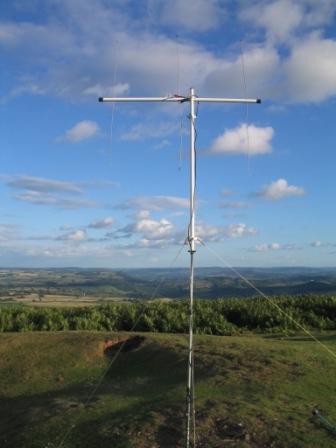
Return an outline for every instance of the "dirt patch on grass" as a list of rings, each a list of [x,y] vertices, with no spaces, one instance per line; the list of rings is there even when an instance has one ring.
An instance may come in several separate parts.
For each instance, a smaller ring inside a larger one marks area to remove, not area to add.
[[[114,355],[117,351],[124,352],[128,352],[136,349],[142,344],[145,339],[146,338],[142,336],[137,335],[133,336],[120,339],[121,338],[109,339],[105,339],[103,349],[103,351],[106,356],[110,356]]]

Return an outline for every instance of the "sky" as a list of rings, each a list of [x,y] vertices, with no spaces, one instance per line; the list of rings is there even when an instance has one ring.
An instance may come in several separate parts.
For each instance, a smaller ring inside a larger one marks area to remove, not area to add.
[[[188,248],[185,244],[189,219],[189,103],[110,104],[97,102],[99,96],[151,96],[188,95],[192,86],[198,96],[262,98],[261,105],[199,104],[197,116],[197,185],[196,234],[206,245],[197,245],[196,266],[220,265],[213,251],[233,266],[335,266],[336,242],[335,234],[336,140],[335,112],[336,82],[336,0],[277,0],[273,1],[183,0],[0,0],[1,17],[0,22],[1,79],[0,86],[0,267],[99,267],[116,268],[188,266]]]

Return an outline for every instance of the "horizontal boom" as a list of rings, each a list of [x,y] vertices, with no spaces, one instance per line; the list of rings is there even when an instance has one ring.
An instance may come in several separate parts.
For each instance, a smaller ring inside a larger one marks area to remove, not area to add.
[[[182,102],[190,102],[190,97],[185,97],[175,95],[177,96],[157,97],[100,97],[98,102]],[[226,103],[261,103],[261,99],[252,99],[226,98],[198,97],[194,96],[194,102],[203,102]]]

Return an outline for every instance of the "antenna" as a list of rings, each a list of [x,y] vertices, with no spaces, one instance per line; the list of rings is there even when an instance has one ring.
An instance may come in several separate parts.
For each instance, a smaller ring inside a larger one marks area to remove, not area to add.
[[[197,97],[194,88],[190,88],[190,96],[184,96],[176,95],[164,97],[103,97],[99,98],[99,102],[178,102],[182,103],[186,102],[190,102],[190,112],[189,116],[190,122],[190,217],[187,240],[189,246],[190,260],[189,306],[189,336],[188,359],[187,387],[186,394],[186,448],[194,448],[196,443],[194,435],[191,441],[191,427],[194,420],[194,401],[193,380],[194,374],[193,370],[194,364],[193,331],[193,324],[194,320],[193,316],[194,304],[194,257],[196,250],[196,245],[197,237],[195,234],[195,191],[196,169],[195,134],[196,136],[196,124],[195,103],[207,102],[216,103],[241,103],[250,104],[261,103],[261,99],[246,99],[206,97]],[[195,424],[193,428],[195,434]]]

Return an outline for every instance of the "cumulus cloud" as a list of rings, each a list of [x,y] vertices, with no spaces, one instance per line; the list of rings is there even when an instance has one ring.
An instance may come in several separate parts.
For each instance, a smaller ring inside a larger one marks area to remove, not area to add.
[[[168,196],[141,196],[139,197],[132,198],[118,205],[117,208],[122,209],[142,209],[156,211],[161,211],[165,209],[185,208],[189,208],[189,203],[188,199],[180,197]]]
[[[214,154],[247,154],[252,156],[269,153],[272,149],[271,142],[274,132],[273,127],[259,127],[243,124],[238,127],[232,129],[228,129],[214,140],[210,147],[209,153]]]
[[[132,240],[132,242],[127,244],[127,247],[132,247],[149,248],[162,247],[180,242],[180,233],[176,228],[172,222],[165,218],[157,219],[158,220],[151,218],[149,210],[141,210],[134,216],[134,221],[120,229],[116,232],[111,234],[106,235],[110,237],[126,238]],[[137,240],[133,241],[135,237]]]
[[[134,233],[141,234],[145,239],[150,240],[161,240],[168,237],[172,236],[174,231],[174,227],[171,222],[164,218],[159,220],[155,220],[150,217],[150,213],[146,210],[141,210],[136,216],[136,221],[123,229],[125,233],[131,234]]]
[[[99,127],[97,123],[93,121],[87,120],[79,122],[70,129],[66,131],[64,135],[57,138],[57,141],[65,141],[73,143],[77,143],[88,139],[93,137],[97,135],[99,131]]]
[[[131,240],[126,247],[136,247],[147,248],[164,247],[183,243],[186,239],[188,231],[179,229],[176,225],[166,218],[154,219],[148,210],[140,210],[135,216],[133,222],[114,232],[107,234],[108,237],[117,238],[125,238]],[[200,223],[196,225],[195,231],[196,237],[208,242],[218,242],[228,238],[239,238],[249,236],[257,235],[257,229],[253,227],[249,227],[245,224],[241,223],[237,224],[232,224],[225,226],[218,226],[205,223]]]
[[[100,229],[110,228],[115,223],[115,219],[111,217],[107,217],[99,220],[92,220],[88,226],[89,228]]]
[[[245,71],[248,75],[248,95],[252,97],[273,98],[278,97],[279,85],[279,78],[281,67],[281,58],[276,48],[268,45],[259,44],[255,44],[248,47],[244,52],[244,63]],[[242,97],[242,68],[241,55],[237,54],[235,58],[229,58],[215,59],[208,71],[202,85],[202,90],[205,90],[209,95],[218,96],[218,92],[230,91],[230,95],[238,97]]]
[[[331,39],[322,39],[319,34],[312,34],[308,39],[300,40],[294,44],[290,55],[284,63],[283,68],[287,82],[286,86],[288,98],[292,101],[303,102],[308,101],[319,102],[327,99],[336,94],[336,41]]]
[[[200,224],[196,226],[196,235],[203,240],[211,242],[217,242],[222,240],[226,238],[236,238],[255,235],[258,233],[257,229],[253,227],[248,227],[246,224],[241,223],[237,224],[231,224],[227,226],[216,226],[205,224]]]
[[[303,10],[302,5],[299,4],[290,0],[276,0],[278,1],[269,2],[265,4],[254,4],[242,10],[240,15],[241,19],[246,20],[265,28],[269,39],[283,41],[287,39],[303,20]]]
[[[272,42],[285,42],[292,39],[298,31],[307,30],[327,24],[331,21],[335,13],[335,4],[334,0],[325,0],[317,2],[310,0],[276,0],[268,2],[255,2],[242,9],[240,13],[240,19],[251,23],[265,29],[268,40]]]
[[[299,197],[304,195],[305,191],[303,187],[292,185],[288,184],[287,180],[281,178],[264,187],[257,195],[265,199],[273,201],[282,199],[282,198],[298,196]]]
[[[194,0],[192,9],[188,8],[188,2],[181,0],[172,0],[174,7],[168,1],[149,2],[147,8],[137,8],[137,18],[123,2],[107,2],[95,0],[95,15],[84,0],[73,2],[61,0],[54,5],[53,14],[43,16],[44,20],[7,21],[0,24],[0,45],[11,54],[10,62],[21,68],[23,73],[7,95],[29,92],[33,94],[49,94],[74,99],[92,95],[123,94],[129,91],[139,94],[160,94],[176,91],[176,39],[171,29],[167,31],[167,25],[177,31],[180,26],[185,30],[207,31],[224,24],[225,18],[222,2],[214,0]],[[301,66],[302,46],[311,32],[318,30],[332,20],[335,9],[334,0],[315,2],[311,0],[278,0],[270,2],[260,1],[242,5],[241,20],[250,25],[249,32],[256,32],[256,27],[267,30],[265,41],[253,42],[244,50],[244,63],[248,79],[248,91],[250,95],[286,101],[322,101],[335,95],[336,89],[331,78],[320,66],[332,65],[335,39],[316,38],[319,45],[312,45],[306,51],[310,57],[303,62],[311,61],[307,75],[295,68]],[[193,85],[205,95],[217,94],[221,91],[229,91],[233,96],[241,95],[241,60],[238,47],[230,46],[223,55],[199,43],[195,32],[190,39],[178,42],[182,62],[180,68],[181,92]],[[118,80],[111,85],[111,75],[114,71],[118,64]],[[144,26],[140,30],[137,21],[143,19]],[[282,51],[283,41],[288,45],[287,51]],[[293,86],[300,84],[299,95]],[[187,7],[188,14],[181,13]],[[304,81],[300,86],[301,76]]]

